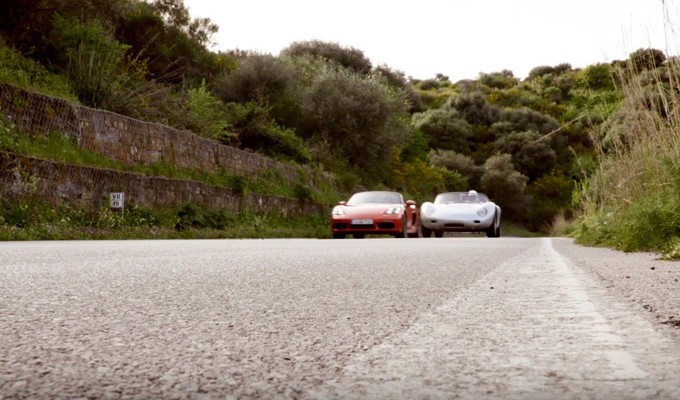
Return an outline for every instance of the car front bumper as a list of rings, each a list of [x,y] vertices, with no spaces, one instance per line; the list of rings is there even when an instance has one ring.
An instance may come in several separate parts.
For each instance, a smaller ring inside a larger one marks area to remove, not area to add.
[[[402,215],[385,215],[378,218],[372,218],[373,224],[359,225],[352,224],[352,219],[360,219],[358,218],[348,218],[344,216],[333,216],[331,219],[331,227],[332,233],[345,234],[399,234],[403,232],[402,221]]]
[[[436,231],[461,232],[471,232],[484,231],[494,224],[494,215],[484,217],[474,216],[450,218],[452,217],[440,217],[436,215],[429,217],[422,217],[422,223],[425,228]]]

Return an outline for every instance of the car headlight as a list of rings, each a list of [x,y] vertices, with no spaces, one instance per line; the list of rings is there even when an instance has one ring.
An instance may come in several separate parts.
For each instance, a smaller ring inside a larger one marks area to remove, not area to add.
[[[485,217],[488,213],[488,210],[485,208],[481,208],[477,210],[477,214],[481,217]]]
[[[422,207],[422,212],[424,215],[429,217],[435,213],[435,206],[432,204],[427,204]]]
[[[387,215],[399,214],[402,212],[402,208],[400,207],[391,207],[384,213]]]
[[[332,215],[344,215],[344,208],[340,207],[334,207],[332,211]]]

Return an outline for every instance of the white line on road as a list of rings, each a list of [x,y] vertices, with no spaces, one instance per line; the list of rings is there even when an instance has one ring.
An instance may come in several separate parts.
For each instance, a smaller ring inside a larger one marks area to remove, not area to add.
[[[672,342],[626,304],[617,301],[597,281],[552,248],[551,239],[543,239],[534,247],[501,265],[471,286],[461,291],[433,313],[425,315],[408,330],[353,358],[336,381],[326,382],[312,397],[419,398],[500,398],[509,399],[544,398],[680,398],[680,367],[678,350]]]

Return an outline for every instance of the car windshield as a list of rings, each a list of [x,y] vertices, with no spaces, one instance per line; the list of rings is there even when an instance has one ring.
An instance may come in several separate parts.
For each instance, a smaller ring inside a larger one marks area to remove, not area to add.
[[[402,198],[400,194],[392,192],[363,192],[355,194],[351,197],[347,203],[348,205],[369,204],[402,204]]]
[[[457,192],[451,193],[446,193],[438,195],[435,200],[435,204],[460,203],[470,203],[481,204],[485,203],[489,201],[488,197],[484,195],[479,193]]]

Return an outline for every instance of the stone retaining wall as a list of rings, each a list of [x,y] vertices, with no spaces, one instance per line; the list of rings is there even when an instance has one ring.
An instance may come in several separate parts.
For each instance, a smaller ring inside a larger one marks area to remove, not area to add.
[[[144,122],[106,111],[80,106],[65,100],[51,97],[8,85],[0,85],[0,111],[20,129],[36,135],[46,135],[54,131],[76,138],[80,147],[109,157],[115,160],[133,164],[143,164],[161,162],[178,166],[210,172],[223,169],[230,173],[244,175],[255,179],[267,170],[277,170],[290,182],[300,182],[300,173],[298,168],[278,162],[264,156],[217,143],[188,132],[153,123]],[[307,173],[310,185],[317,187],[315,179],[309,168],[303,168]],[[331,179],[328,175],[319,179]]]
[[[11,154],[0,153],[0,197],[5,198],[20,198],[32,195],[40,196],[53,205],[71,204],[90,209],[95,209],[108,206],[110,192],[124,191],[127,204],[147,205],[153,207],[172,207],[185,202],[193,202],[201,208],[216,209],[228,208],[236,213],[245,210],[256,212],[269,212],[289,216],[313,215],[329,211],[326,205],[281,197],[256,194],[249,194],[244,197],[227,188],[191,181],[148,176],[99,168],[87,167],[50,161]]]

